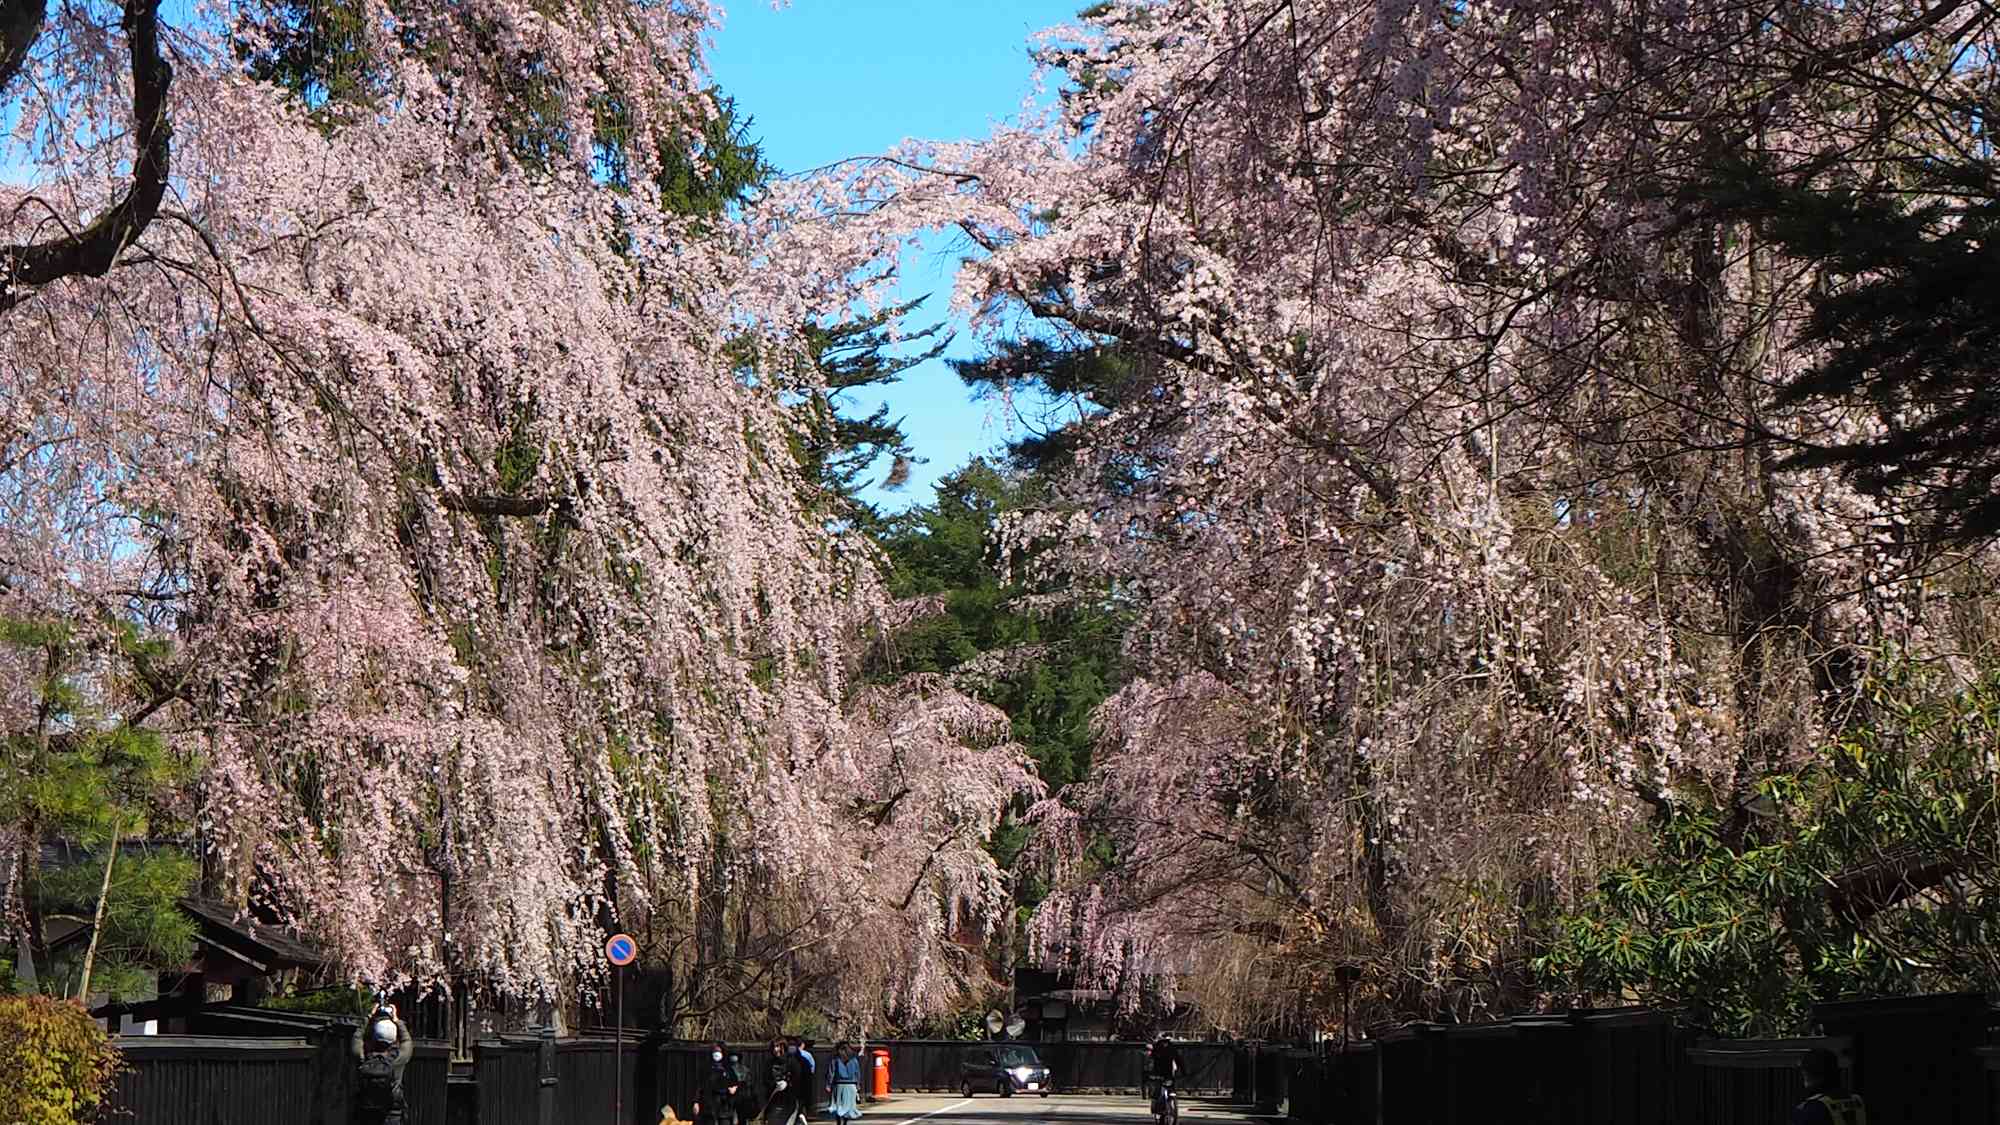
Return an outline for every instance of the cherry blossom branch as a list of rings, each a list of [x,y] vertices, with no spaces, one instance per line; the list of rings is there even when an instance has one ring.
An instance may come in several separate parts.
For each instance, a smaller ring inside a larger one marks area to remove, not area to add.
[[[940,856],[961,835],[955,831],[941,840],[932,847],[906,893],[898,904],[897,911],[907,911]]]
[[[1897,26],[1883,29],[1879,33],[1810,54],[1794,67],[1795,80],[1803,83],[1860,60],[1897,47],[1933,28],[1965,6],[1965,0],[1942,0],[1923,13]]]
[[[448,510],[477,515],[516,517],[530,517],[544,514],[553,509],[568,503],[568,499],[545,496],[476,495],[459,492],[447,492],[441,497],[440,504]]]
[[[45,242],[0,247],[0,313],[18,305],[32,289],[71,275],[102,277],[154,219],[166,191],[169,169],[171,129],[165,114],[165,102],[174,72],[161,51],[157,0],[126,3],[121,25],[126,33],[131,61],[134,149],[132,182],[123,198],[105,210],[90,226]],[[0,65],[17,69],[41,23],[27,24],[19,11],[9,10],[4,17],[8,41]],[[16,33],[30,34],[28,41],[17,43],[13,38]],[[0,68],[0,88],[12,72]],[[16,4],[33,4],[35,0],[11,0]]]

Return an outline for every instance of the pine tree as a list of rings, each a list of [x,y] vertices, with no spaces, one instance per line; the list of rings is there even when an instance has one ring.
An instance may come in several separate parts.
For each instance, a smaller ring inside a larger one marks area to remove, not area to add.
[[[1003,576],[992,537],[997,523],[1010,513],[1041,503],[1047,496],[1043,479],[976,459],[938,482],[934,502],[885,518],[877,537],[888,559],[890,593],[899,598],[942,596],[946,612],[916,623],[894,640],[894,672],[953,673],[981,698],[1008,712],[1015,739],[1028,749],[1043,780],[1054,790],[1080,778],[1088,770],[1092,738],[1089,715],[1124,675],[1119,637],[1127,614],[1107,591],[1045,590]]]
[[[42,988],[86,999],[94,992],[131,992],[142,988],[156,966],[185,962],[192,953],[193,927],[176,905],[196,882],[195,860],[178,849],[126,856],[123,845],[148,838],[175,789],[186,782],[192,763],[175,759],[157,732],[143,725],[152,708],[127,691],[121,679],[164,662],[165,651],[124,625],[85,635],[69,624],[0,619],[0,646],[8,649],[6,665],[34,669],[25,724],[0,732],[7,753],[0,760],[0,814],[23,842],[28,932],[39,971],[49,974],[47,923],[63,918],[89,928],[87,945],[70,973],[42,977]],[[79,846],[79,859],[45,867],[38,860],[45,839]]]
[[[1947,540],[1982,540],[2000,532],[2000,382],[1993,377],[2000,348],[2000,170],[1990,159],[1937,159],[1901,169],[1893,180],[1862,188],[1817,186],[1802,174],[1785,175],[1750,161],[1727,162],[1708,189],[1711,204],[1726,216],[1750,222],[1787,254],[1816,268],[1823,279],[1812,300],[1803,338],[1824,357],[1779,388],[1780,405],[1866,406],[1879,423],[1879,432],[1865,438],[1781,439],[1791,450],[1781,463],[1788,468],[1836,467],[1858,485],[1901,506],[1920,531]]]
[[[922,297],[827,326],[808,326],[805,334],[823,389],[814,395],[808,407],[809,444],[804,452],[809,472],[849,507],[864,507],[858,495],[870,483],[865,477],[885,455],[890,462],[881,484],[894,490],[907,481],[911,467],[924,461],[915,454],[900,417],[893,418],[887,402],[865,416],[845,412],[854,392],[898,382],[905,371],[939,356],[952,340],[941,322],[914,331],[898,333],[895,328],[923,304]],[[920,351],[898,353],[897,349],[932,341]]]

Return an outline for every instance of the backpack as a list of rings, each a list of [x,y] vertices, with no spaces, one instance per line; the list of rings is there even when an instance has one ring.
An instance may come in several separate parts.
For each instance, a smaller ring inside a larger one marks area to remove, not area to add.
[[[1865,1107],[1860,1098],[1849,1094],[1819,1094],[1805,1100],[1809,1102],[1819,1102],[1826,1110],[1831,1121],[1836,1125],[1868,1125]]]
[[[397,1097],[395,1068],[389,1055],[384,1052],[367,1055],[359,1064],[355,1108],[364,1112],[387,1114],[396,1108]]]

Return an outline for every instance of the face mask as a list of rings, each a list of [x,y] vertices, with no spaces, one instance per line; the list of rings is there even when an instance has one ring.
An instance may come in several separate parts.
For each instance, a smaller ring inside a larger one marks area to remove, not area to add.
[[[719,1062],[723,1060],[723,1054],[720,1052],[712,1052],[711,1057],[712,1061]]]

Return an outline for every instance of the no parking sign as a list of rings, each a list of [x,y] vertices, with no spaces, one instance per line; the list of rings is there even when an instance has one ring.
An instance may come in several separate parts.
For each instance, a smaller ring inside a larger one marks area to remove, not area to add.
[[[623,932],[611,936],[606,942],[605,951],[607,959],[613,966],[622,967],[628,965],[637,958],[636,940]]]

